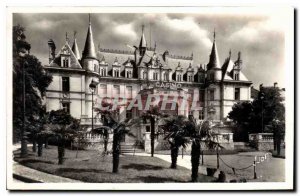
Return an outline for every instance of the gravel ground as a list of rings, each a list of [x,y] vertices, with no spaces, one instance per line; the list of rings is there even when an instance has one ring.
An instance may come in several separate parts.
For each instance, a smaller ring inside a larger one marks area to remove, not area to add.
[[[270,154],[266,160],[257,164],[256,170],[258,179],[254,181],[271,182],[281,182],[285,181],[285,159],[279,158],[274,158]],[[228,165],[232,167],[239,168],[244,168],[252,164],[256,156],[264,156],[267,152],[244,152],[246,153],[241,153],[233,155],[220,155],[221,159]],[[249,180],[253,180],[254,176],[254,170],[252,166],[250,168],[242,170],[236,170],[235,176]],[[217,163],[217,159],[216,155],[204,155],[204,165],[209,166],[216,168]],[[220,159],[220,169],[231,175],[235,175],[234,174],[231,168],[228,168]]]

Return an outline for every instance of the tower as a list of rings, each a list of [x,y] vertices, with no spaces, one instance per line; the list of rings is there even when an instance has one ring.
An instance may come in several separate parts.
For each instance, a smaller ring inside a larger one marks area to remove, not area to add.
[[[89,23],[86,40],[83,52],[82,53],[81,63],[83,68],[88,72],[85,76],[85,114],[90,117],[96,116],[92,114],[94,113],[93,103],[95,102],[95,97],[97,96],[93,96],[93,94],[97,95],[97,85],[94,91],[90,88],[90,84],[96,84],[98,83],[99,79],[99,60],[97,59],[95,47],[93,38],[90,13],[89,16]]]
[[[77,43],[76,38],[76,31],[74,31],[74,44],[73,42],[72,50],[75,55],[78,61],[79,59],[80,61],[80,55]]]
[[[142,34],[139,46],[140,55],[141,57],[144,56],[145,53],[147,48],[147,45],[144,33],[144,25],[142,25]]]
[[[98,72],[97,68],[99,68],[99,62],[96,56],[96,52],[93,37],[91,22],[91,18],[89,14],[89,26],[88,28],[86,40],[83,52],[82,53],[82,57],[81,61],[84,69],[88,70],[86,71]]]
[[[209,60],[209,63],[207,65],[207,75],[208,81],[220,81],[222,76],[222,72],[219,59],[217,47],[216,40],[216,34],[214,30],[214,34],[213,36],[214,38],[211,52]]]

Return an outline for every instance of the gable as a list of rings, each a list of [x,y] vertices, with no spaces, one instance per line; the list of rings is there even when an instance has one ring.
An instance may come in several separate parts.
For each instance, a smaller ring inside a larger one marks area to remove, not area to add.
[[[70,57],[70,68],[81,69],[82,69],[81,65],[80,64],[72,50],[68,43],[66,43],[61,49],[54,59],[50,64],[49,66],[60,67],[62,67],[61,62],[61,56],[64,55],[69,55]]]

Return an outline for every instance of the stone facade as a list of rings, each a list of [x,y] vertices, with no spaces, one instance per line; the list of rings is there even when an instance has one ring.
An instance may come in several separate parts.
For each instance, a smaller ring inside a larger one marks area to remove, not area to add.
[[[94,119],[94,128],[101,126],[99,117],[92,106],[97,107],[103,99],[110,100],[120,100],[125,98],[129,101],[134,100],[137,96],[160,94],[172,95],[177,93],[179,96],[188,95],[196,101],[197,110],[192,110],[190,105],[182,110],[176,110],[175,115],[193,115],[196,120],[210,120],[216,123],[227,122],[227,115],[230,111],[233,105],[237,102],[250,100],[250,87],[252,83],[242,74],[242,61],[240,52],[237,61],[232,61],[230,53],[221,66],[216,45],[215,34],[209,61],[207,64],[194,65],[193,54],[187,57],[170,54],[167,50],[161,54],[157,47],[152,48],[148,48],[143,31],[142,33],[140,45],[133,47],[135,51],[126,51],[103,49],[99,47],[97,52],[94,44],[91,21],[88,27],[87,36],[85,46],[81,58],[78,49],[77,43],[75,38],[72,49],[68,39],[57,54],[55,52],[55,43],[49,45],[49,65],[45,66],[46,71],[53,76],[53,80],[47,90],[46,97],[46,105],[47,111],[64,109],[70,113],[73,117],[81,119],[81,125],[86,127],[87,133],[91,128],[92,116]],[[140,116],[143,111],[135,107],[129,111],[124,106],[119,108],[119,119],[123,119],[127,117],[132,118]],[[140,125],[132,130],[139,140],[147,141],[146,125]],[[220,131],[219,136],[227,148],[232,148],[232,133]],[[92,81],[96,82],[97,86],[93,94],[89,86]],[[132,138],[126,137],[124,142],[132,142]]]

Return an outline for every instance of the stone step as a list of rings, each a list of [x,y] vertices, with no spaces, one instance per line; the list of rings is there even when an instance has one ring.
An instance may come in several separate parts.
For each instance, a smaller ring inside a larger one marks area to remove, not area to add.
[[[129,153],[140,152],[144,152],[144,149],[142,145],[136,145],[135,147],[134,143],[130,144],[132,143],[121,143],[121,153]]]

